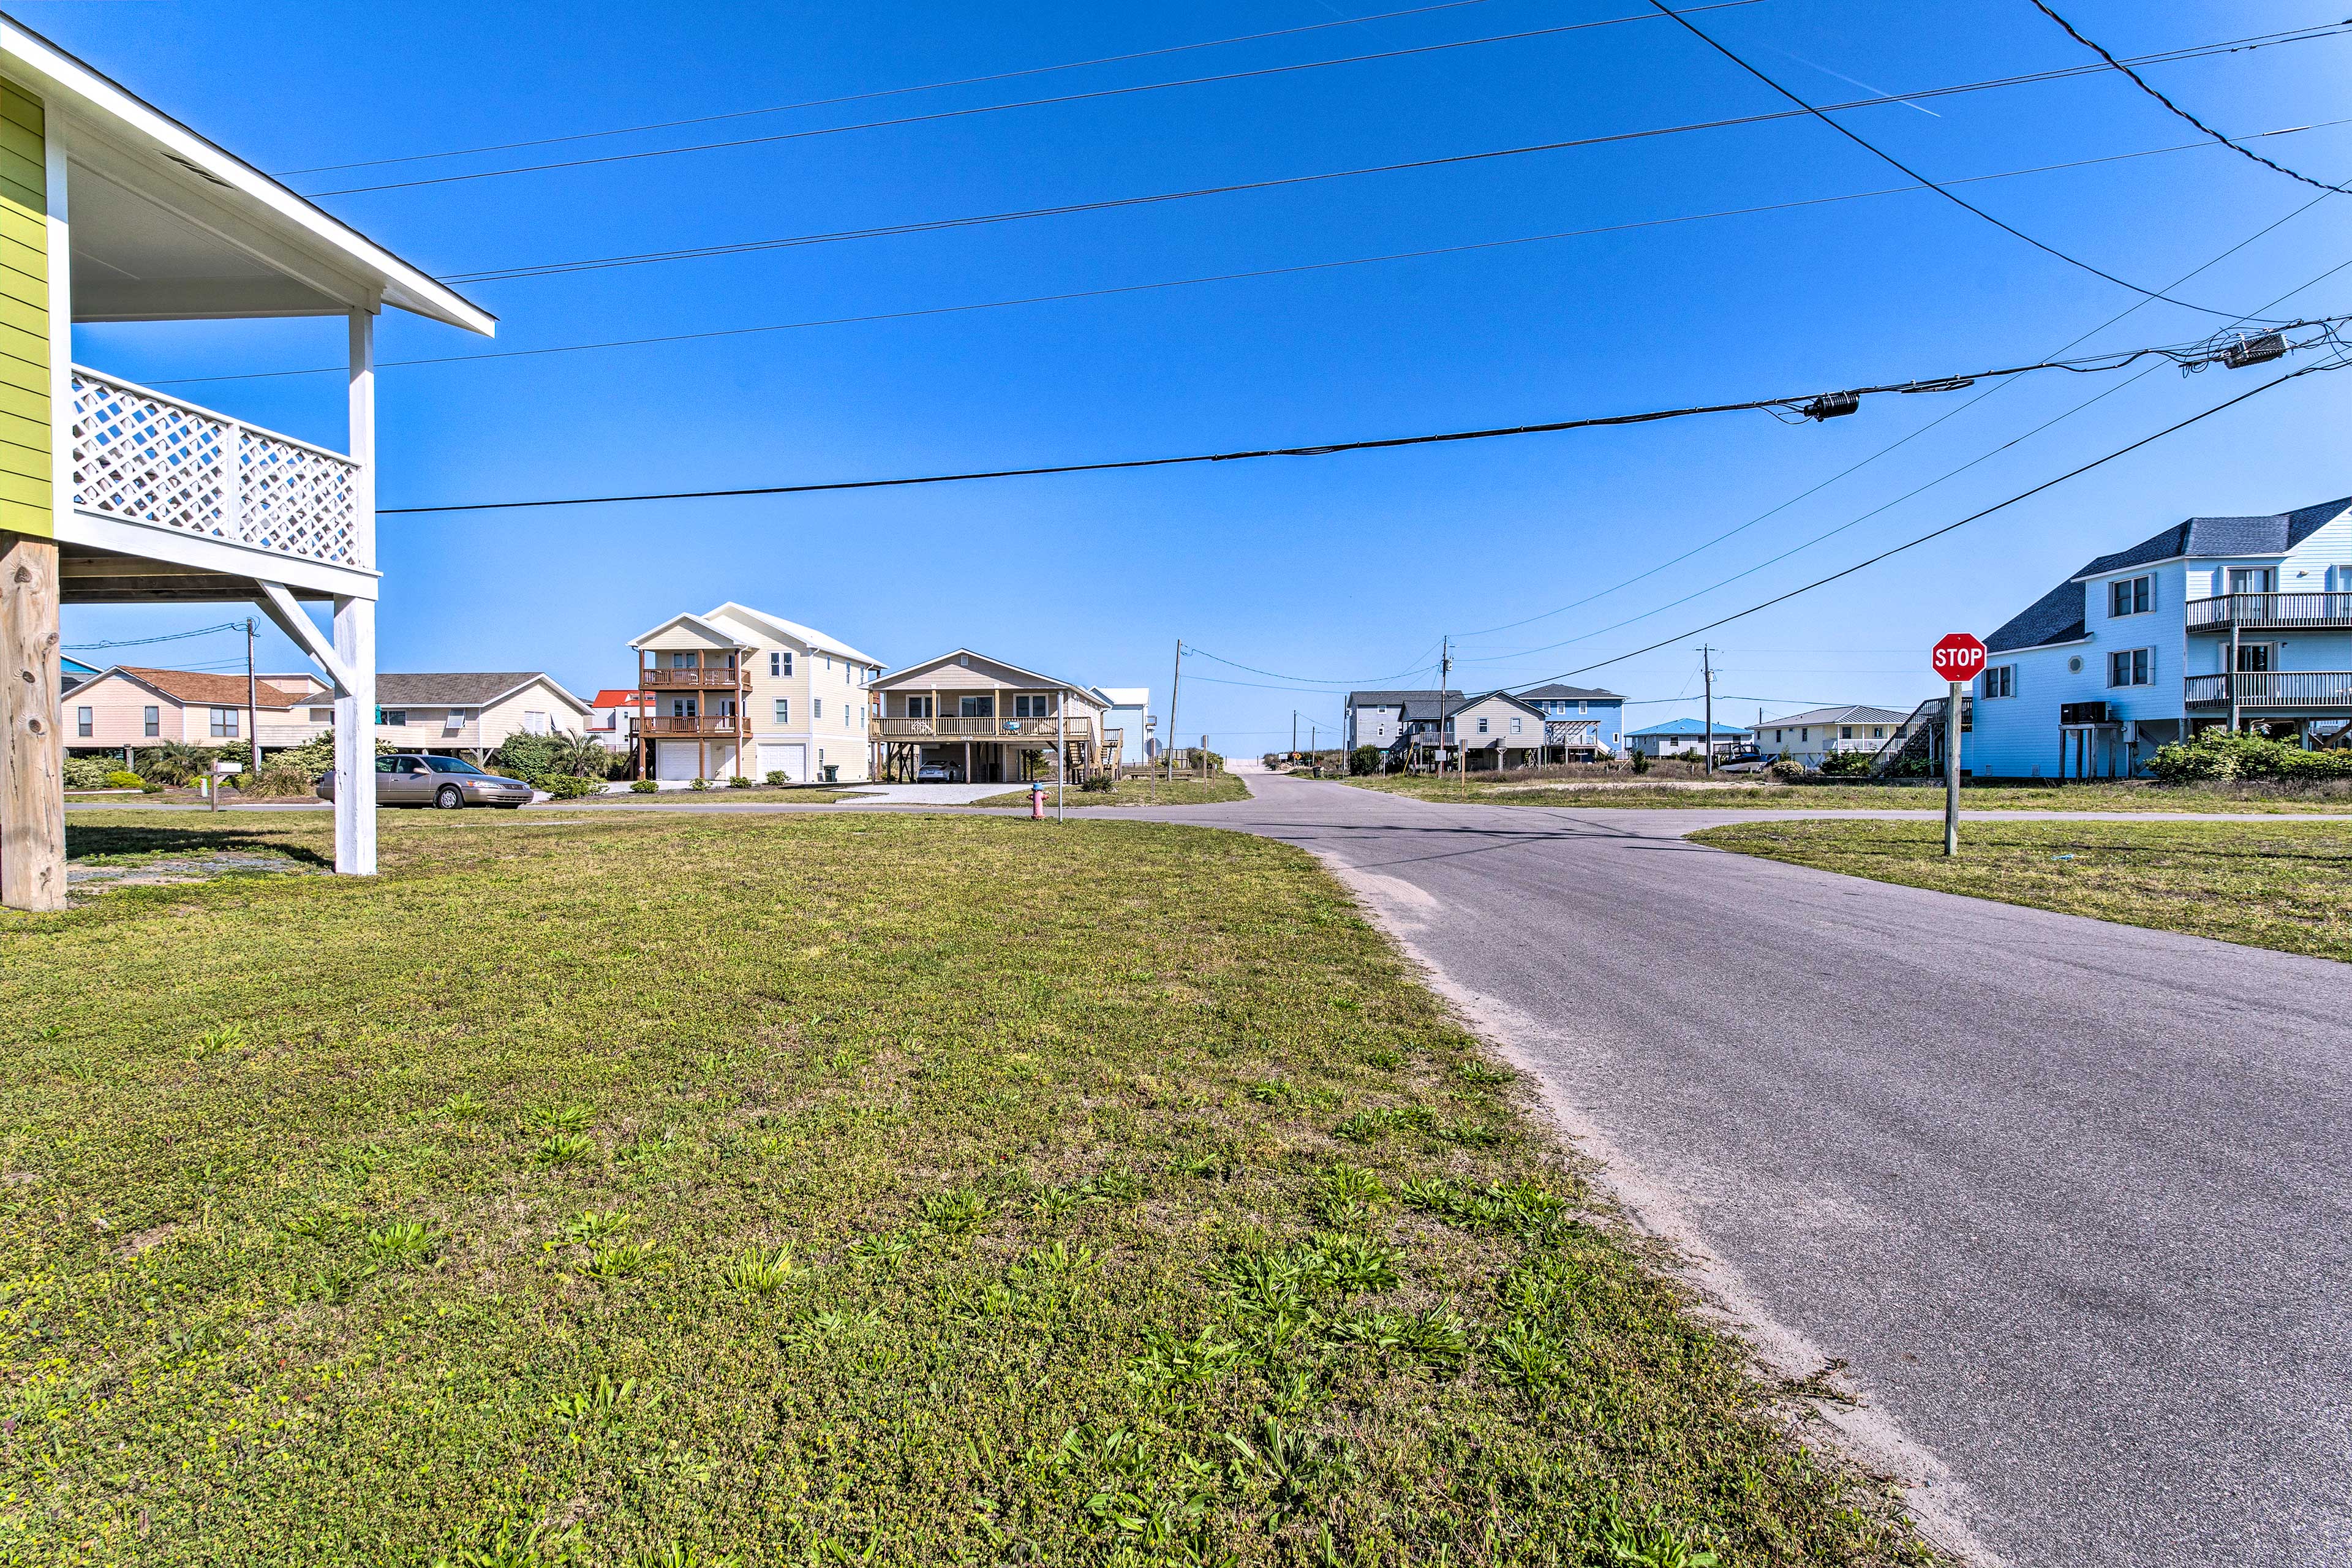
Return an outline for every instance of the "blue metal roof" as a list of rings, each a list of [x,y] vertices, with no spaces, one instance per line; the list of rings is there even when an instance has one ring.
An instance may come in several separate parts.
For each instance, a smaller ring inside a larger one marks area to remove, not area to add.
[[[1631,732],[1634,737],[1652,736],[1666,737],[1693,735],[1705,736],[1707,726],[1700,720],[1683,718],[1669,721]],[[1736,736],[1751,735],[1754,731],[1749,728],[1718,721],[1713,729],[1717,736]]]

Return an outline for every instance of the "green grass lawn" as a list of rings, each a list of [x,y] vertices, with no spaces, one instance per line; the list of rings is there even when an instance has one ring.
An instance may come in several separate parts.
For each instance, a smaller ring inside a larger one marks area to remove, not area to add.
[[[904,816],[530,816],[388,814],[379,880],[279,877],[110,893],[68,914],[0,920],[0,1563],[512,1564],[1685,1563],[1675,1547],[1710,1542],[1725,1564],[1922,1563],[1886,1496],[1792,1441],[1789,1406],[1605,1214],[1490,1065],[1305,853],[1213,830]],[[72,855],[129,857],[226,843],[316,868],[331,847],[322,817],[75,815]]]
[[[1075,788],[1066,789],[1063,803],[1067,809],[1151,805],[1188,805],[1243,800],[1249,797],[1246,786],[1236,773],[1221,772],[1208,778],[1124,779],[1108,791],[1088,792]],[[1028,807],[1031,792],[1025,787],[973,803],[978,805]],[[1053,809],[1054,793],[1050,783],[1047,788],[1047,810]]]
[[[1953,861],[1943,858],[1941,823],[1848,820],[1741,824],[1702,831],[1692,837],[1724,848],[1858,876],[2344,961],[2352,959],[2352,823],[2067,822],[1970,822],[1962,827],[1962,854]]]
[[[1475,774],[1466,786],[1451,777],[1441,781],[1427,775],[1349,778],[1349,784],[1438,802],[1576,807],[1814,810],[1943,810],[1942,786],[1754,783],[1663,787],[1643,784],[1629,773],[1623,783],[1563,783],[1540,786]],[[2281,813],[2352,815],[2352,790],[2320,791],[2261,785],[2173,787],[2144,783],[2095,781],[2069,785],[1963,785],[1964,811],[2125,811],[2159,813]]]
[[[698,804],[710,802],[824,805],[856,797],[855,786],[793,785],[776,787],[762,784],[738,789],[720,784],[703,791],[667,790],[640,793],[627,791],[579,797],[560,803],[565,805],[605,806],[626,804]]]

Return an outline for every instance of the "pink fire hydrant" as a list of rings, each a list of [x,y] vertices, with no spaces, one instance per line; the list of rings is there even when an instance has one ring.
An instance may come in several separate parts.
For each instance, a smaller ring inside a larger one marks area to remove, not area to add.
[[[1031,815],[1033,820],[1044,820],[1045,814],[1045,785],[1042,781],[1033,782],[1031,795]]]

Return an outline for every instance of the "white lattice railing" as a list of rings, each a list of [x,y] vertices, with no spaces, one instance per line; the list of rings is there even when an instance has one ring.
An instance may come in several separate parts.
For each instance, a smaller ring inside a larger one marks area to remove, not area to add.
[[[77,366],[73,370],[72,483],[76,508],[333,565],[368,568],[358,531],[359,467],[345,457],[158,392]]]

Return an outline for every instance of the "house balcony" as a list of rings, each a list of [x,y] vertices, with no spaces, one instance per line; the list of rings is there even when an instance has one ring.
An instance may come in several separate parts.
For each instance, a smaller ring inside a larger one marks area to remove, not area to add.
[[[2189,601],[2185,606],[2187,629],[2192,633],[2227,633],[2232,630],[2273,630],[2304,629],[2352,631],[2352,592],[2314,592],[2234,593]]]
[[[748,724],[738,715],[690,715],[685,716],[655,714],[641,716],[638,721],[638,734],[648,737],[735,737],[748,731]]]
[[[146,550],[192,569],[251,575],[317,592],[363,591],[373,597],[375,574],[360,514],[364,494],[361,468],[349,458],[133,383],[76,365],[72,370],[71,504],[88,542],[131,554]]]
[[[2186,678],[2184,701],[2189,708],[2227,708],[2234,700],[2238,708],[2314,712],[2352,713],[2352,671],[2278,671],[2253,673],[2196,675]]]
[[[950,717],[930,719],[891,717],[868,721],[871,741],[897,742],[963,740],[1052,742],[1061,737],[1063,720],[1056,716],[1020,718]],[[1092,740],[1093,722],[1085,717],[1069,720],[1069,738],[1078,741]]]
[[[741,669],[719,668],[647,668],[640,671],[640,687],[655,689],[696,689],[711,688],[732,690],[740,689],[746,685]]]

